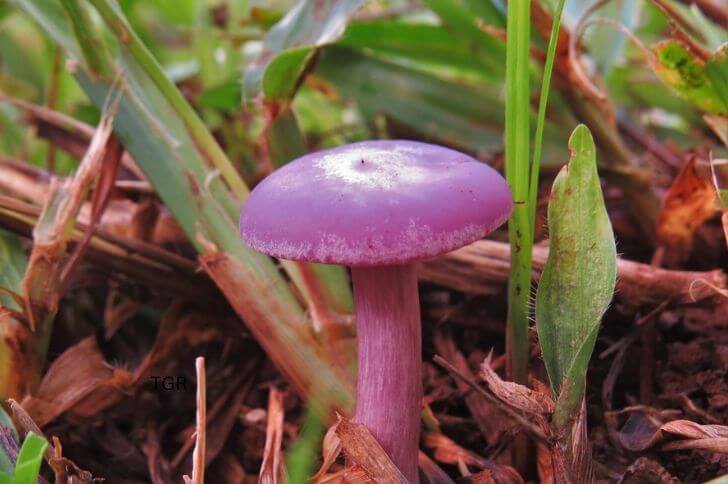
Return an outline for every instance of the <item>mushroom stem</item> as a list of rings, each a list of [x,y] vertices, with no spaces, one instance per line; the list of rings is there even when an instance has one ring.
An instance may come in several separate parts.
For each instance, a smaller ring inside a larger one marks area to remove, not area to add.
[[[421,327],[416,271],[414,264],[377,267],[352,268],[358,341],[358,371],[356,421],[368,428],[409,482],[415,483],[419,482],[417,470],[420,427],[420,414],[422,394]]]

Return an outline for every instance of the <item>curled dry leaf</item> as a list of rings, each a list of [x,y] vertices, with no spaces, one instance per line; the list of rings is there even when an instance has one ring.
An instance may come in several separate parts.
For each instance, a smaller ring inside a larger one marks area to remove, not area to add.
[[[322,444],[322,465],[316,474],[312,477],[312,481],[317,482],[324,477],[333,464],[334,464],[342,449],[341,441],[337,433],[338,422],[331,426],[324,436]]]
[[[681,440],[672,440],[660,447],[664,450],[695,449],[702,449],[714,452],[728,454],[728,426],[718,425],[703,425],[687,420],[673,420],[663,424],[660,423],[660,415],[656,412],[647,410],[632,412],[624,425],[618,434],[619,443],[626,449],[635,452],[642,452],[667,439],[679,438]]]
[[[105,361],[93,337],[89,337],[71,347],[55,360],[44,377],[36,394],[25,398],[22,403],[23,407],[37,424],[42,427],[64,412],[71,410],[75,415],[84,416],[94,415],[121,399],[126,388],[132,380],[131,373],[123,369],[113,367]]]
[[[324,475],[320,479],[316,480],[316,484],[371,484],[373,481],[360,465],[354,465],[331,474]]]
[[[339,415],[339,420],[335,431],[339,437],[346,456],[363,469],[370,478],[376,482],[399,483],[408,483],[405,478],[370,432],[365,427]]]
[[[433,450],[434,459],[442,463],[453,465],[464,466],[467,468],[473,468],[479,472],[485,471],[481,478],[487,475],[493,480],[489,481],[476,480],[468,482],[491,482],[507,484],[516,484],[524,482],[520,475],[516,470],[509,466],[497,464],[474,453],[462,447],[442,433],[434,432],[426,432],[423,436],[423,442],[426,447]]]
[[[688,254],[691,247],[695,230],[716,212],[715,201],[715,191],[709,177],[699,171],[696,165],[696,158],[692,157],[682,169],[665,195],[657,224],[657,234],[660,241],[669,246],[682,249]]]
[[[502,380],[491,367],[490,363],[492,356],[492,352],[485,360],[481,366],[481,376],[493,393],[500,399],[506,403],[511,407],[535,416],[549,416],[555,411],[555,403],[551,397],[543,393],[532,390],[525,386],[511,382]]]

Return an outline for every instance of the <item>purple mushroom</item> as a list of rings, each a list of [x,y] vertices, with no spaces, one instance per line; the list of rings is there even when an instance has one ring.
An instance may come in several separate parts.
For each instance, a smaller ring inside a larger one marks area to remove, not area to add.
[[[271,174],[252,191],[241,216],[240,227],[242,238],[251,248],[278,258],[351,266],[354,290],[358,339],[358,370],[356,420],[368,428],[410,482],[419,482],[417,469],[422,391],[420,315],[415,261],[439,255],[478,240],[499,226],[509,217],[512,207],[512,195],[504,179],[493,169],[464,154],[440,146],[410,141],[393,140],[360,142],[303,156]]]

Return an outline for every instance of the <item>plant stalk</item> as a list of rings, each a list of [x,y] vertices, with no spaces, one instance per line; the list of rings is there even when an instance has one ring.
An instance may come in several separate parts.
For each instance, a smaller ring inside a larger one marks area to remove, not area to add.
[[[527,382],[529,352],[528,348],[529,304],[531,281],[531,253],[532,229],[529,223],[530,217],[529,198],[530,138],[530,79],[529,74],[530,52],[530,0],[512,0],[508,3],[507,20],[506,102],[506,177],[514,196],[515,203],[512,216],[508,226],[512,257],[508,288],[508,296],[507,369],[510,380],[523,384]]]
[[[422,392],[421,325],[416,270],[413,264],[407,265],[352,269],[358,337],[359,365],[357,388],[356,421],[368,428],[409,482],[418,483],[418,456]]]

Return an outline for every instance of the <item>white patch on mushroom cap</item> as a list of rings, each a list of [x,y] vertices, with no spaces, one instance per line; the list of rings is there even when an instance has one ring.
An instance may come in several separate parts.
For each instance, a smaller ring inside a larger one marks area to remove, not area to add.
[[[314,162],[314,166],[321,169],[325,178],[340,180],[347,185],[368,189],[389,190],[396,189],[401,183],[416,183],[426,180],[430,175],[426,167],[414,157],[418,152],[417,148],[400,146],[393,149],[383,149],[375,147],[363,147],[346,151],[327,154]]]

